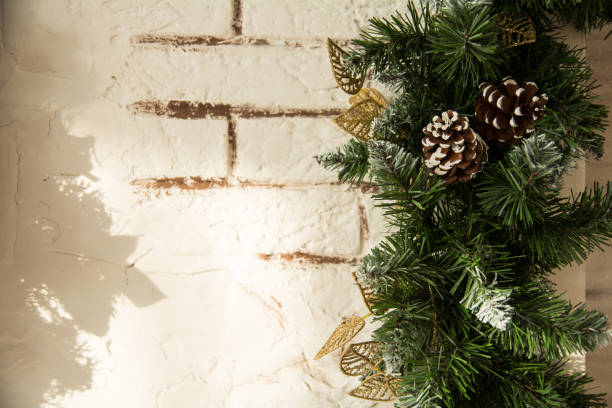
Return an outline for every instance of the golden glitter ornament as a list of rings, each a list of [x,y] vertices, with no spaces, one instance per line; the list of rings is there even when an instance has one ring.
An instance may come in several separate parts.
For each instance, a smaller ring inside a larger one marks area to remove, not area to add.
[[[363,88],[356,94],[349,97],[349,104],[354,105],[367,100],[373,101],[377,105],[383,109],[386,108],[386,101],[383,96],[380,92],[373,88]]]
[[[534,23],[527,14],[522,13],[520,14],[507,14],[499,16],[498,19],[497,25],[500,31],[499,37],[501,42],[506,48],[510,48],[530,43],[534,43],[536,40],[536,32]]]
[[[384,314],[384,311],[374,312],[372,308],[373,303],[378,299],[374,293],[374,289],[370,287],[361,284],[358,280],[357,276],[353,271],[352,276],[359,289],[362,296],[363,301],[370,312],[374,314]]]
[[[390,390],[393,394],[394,396],[398,397],[405,394],[400,391],[400,388],[402,384],[402,378],[400,377],[390,377],[392,378],[388,378],[388,386]]]
[[[367,140],[370,132],[372,123],[375,118],[382,116],[386,106],[386,102],[381,93],[371,88],[364,88],[356,95],[351,97],[349,100],[352,104],[348,110],[333,119],[333,122],[348,133],[360,139]]]
[[[364,318],[356,316],[353,316],[341,322],[314,358],[316,360],[341,347],[357,335],[361,331],[365,324]]]
[[[340,368],[343,373],[350,376],[366,375],[373,371],[378,371],[377,367],[383,359],[382,356],[381,349],[382,343],[371,341],[366,342],[351,344],[342,355],[340,361]]]
[[[343,373],[350,376],[364,376],[369,375],[359,386],[347,393],[351,396],[372,401],[389,401],[402,394],[398,391],[402,382],[402,378],[385,373],[378,366],[383,362],[382,349],[384,343],[372,341],[351,344],[342,354],[339,363],[340,368]],[[318,359],[345,344],[362,330],[366,319],[369,315],[362,317],[354,316],[343,321],[332,334],[325,344],[313,359]]]
[[[393,377],[381,372],[378,372],[366,378],[359,386],[348,393],[351,396],[363,399],[375,401],[390,401],[395,398],[395,396],[389,384],[389,380]]]
[[[332,40],[328,38],[328,52],[334,78],[341,89],[350,94],[357,94],[362,87],[365,79],[365,71],[359,76],[354,76],[346,66],[344,62],[344,57],[347,53],[336,43]]]

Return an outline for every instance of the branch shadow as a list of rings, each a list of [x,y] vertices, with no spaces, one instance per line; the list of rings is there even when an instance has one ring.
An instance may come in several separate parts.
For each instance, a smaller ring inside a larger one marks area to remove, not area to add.
[[[2,260],[0,295],[0,406],[17,407],[61,406],[62,397],[90,388],[105,354],[110,355],[110,343],[105,337],[111,328],[116,303],[128,300],[136,307],[147,307],[164,298],[163,294],[145,274],[136,268],[137,237],[114,234],[111,210],[106,208],[98,181],[92,173],[94,137],[70,137],[57,116],[49,118],[47,113],[32,111],[32,120],[17,122],[0,130],[0,143],[16,146],[17,180],[14,190],[17,212],[14,241],[10,242],[12,255]],[[14,199],[10,195],[0,198],[4,204]]]

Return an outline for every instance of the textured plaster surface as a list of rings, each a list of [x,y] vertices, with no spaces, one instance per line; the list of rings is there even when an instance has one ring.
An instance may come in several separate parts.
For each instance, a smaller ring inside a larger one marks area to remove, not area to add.
[[[227,0],[201,1],[119,0],[103,1],[3,1],[0,58],[0,215],[3,227],[0,243],[0,407],[208,407],[368,407],[374,404],[346,396],[360,381],[342,374],[337,367],[338,351],[318,362],[311,359],[343,317],[368,314],[350,275],[357,261],[372,243],[365,226],[381,222],[360,190],[337,184],[334,175],[320,169],[312,157],[347,142],[348,137],[330,123],[331,113],[346,107],[347,97],[337,89],[330,73],[323,39],[329,34],[348,39],[375,9],[362,3],[295,2],[286,13],[270,2],[239,2]],[[153,101],[161,106],[173,100],[215,105],[211,112],[191,120],[140,112],[132,107],[140,101]],[[142,43],[153,35],[172,38],[175,44]],[[232,45],[184,47],[185,42],[228,42]],[[359,338],[368,339],[369,328]]]
[[[320,361],[311,359],[342,317],[368,313],[350,276],[357,262],[387,231],[381,212],[374,205],[370,191],[342,185],[315,164],[313,156],[344,143],[348,138],[329,122],[332,113],[347,106],[347,96],[337,89],[330,73],[324,38],[351,39],[373,14],[386,15],[403,3],[394,1],[132,0],[84,1],[7,0],[1,3],[0,85],[0,211],[3,230],[0,239],[0,406],[14,408],[47,407],[205,407],[209,408],[260,407],[371,407],[375,404],[346,396],[360,381],[341,374],[337,366],[338,350]],[[574,296],[584,297],[584,280],[566,280]],[[202,108],[197,115],[180,110],[194,102]],[[591,297],[610,299],[591,289]],[[358,339],[368,339],[371,324]],[[133,106],[162,107],[141,111]]]

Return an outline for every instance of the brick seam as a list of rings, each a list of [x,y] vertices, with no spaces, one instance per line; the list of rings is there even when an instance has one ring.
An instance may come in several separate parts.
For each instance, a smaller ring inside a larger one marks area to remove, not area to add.
[[[353,258],[336,256],[318,255],[299,251],[289,253],[271,254],[265,254],[261,253],[257,255],[260,259],[267,261],[273,261],[292,262],[314,264],[320,265],[321,264],[347,264],[354,265],[358,264],[359,260],[360,259],[352,257]]]
[[[138,189],[153,190],[165,190],[175,188],[186,191],[195,190],[204,190],[226,188],[250,188],[273,189],[300,189],[310,187],[338,187],[346,189],[350,191],[363,191],[363,186],[347,186],[343,183],[337,182],[326,182],[318,183],[314,182],[308,183],[271,183],[251,181],[239,178],[235,179],[221,178],[204,178],[196,176],[194,177],[172,177],[150,178],[140,178],[134,179],[129,183]]]
[[[142,34],[131,37],[131,43],[137,46],[156,48],[172,47],[187,50],[196,51],[201,48],[223,46],[263,46],[280,47],[303,48],[310,48],[315,49],[327,47],[327,40],[317,39],[270,39],[250,37],[241,35],[228,38],[205,35],[188,35],[166,34]],[[350,40],[335,40],[341,46],[346,46],[350,44]]]
[[[231,24],[233,36],[241,36],[242,32],[243,24],[242,25],[243,17],[243,9],[242,0],[234,0],[232,7],[232,22]]]
[[[231,114],[237,118],[244,118],[248,119],[257,118],[300,117],[306,118],[333,117],[340,114],[345,110],[337,108],[306,109],[302,108],[272,108],[257,107],[249,105],[237,105],[233,106],[228,104],[178,100],[171,100],[165,103],[158,100],[144,100],[137,101],[129,105],[127,109],[136,114],[154,114],[158,116],[162,116],[179,119],[228,118]]]

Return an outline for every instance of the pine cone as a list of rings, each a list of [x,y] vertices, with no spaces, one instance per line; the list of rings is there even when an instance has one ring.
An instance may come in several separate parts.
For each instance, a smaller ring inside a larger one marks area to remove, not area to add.
[[[534,82],[521,83],[510,77],[505,77],[499,86],[488,82],[481,84],[481,94],[474,103],[476,118],[479,122],[477,128],[480,134],[485,135],[487,140],[500,148],[513,145],[522,138],[527,138],[535,131],[534,126],[535,121],[545,116],[545,108],[548,98],[546,94],[536,95],[538,88]]]
[[[423,130],[426,136],[422,139],[424,160],[425,165],[429,168],[431,173],[441,176],[447,184],[454,184],[458,182],[466,182],[473,178],[487,160],[487,146],[476,132],[470,127],[468,118],[460,116],[457,112],[449,110],[433,118],[433,122],[427,125]]]

